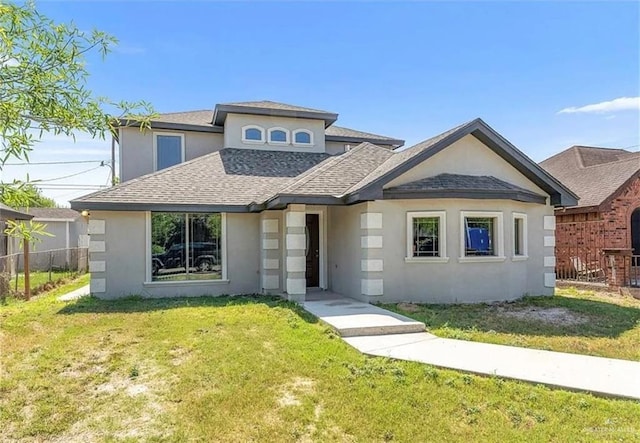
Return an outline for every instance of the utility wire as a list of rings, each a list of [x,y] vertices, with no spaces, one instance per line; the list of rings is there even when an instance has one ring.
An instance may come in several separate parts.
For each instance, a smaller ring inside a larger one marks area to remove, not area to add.
[[[44,165],[67,164],[71,164],[94,163],[99,163],[106,162],[103,160],[82,160],[78,161],[62,161],[40,162],[32,162],[10,163],[5,163],[4,166],[18,166],[39,165]]]
[[[99,166],[86,170],[76,173],[51,179],[34,180],[35,184],[40,183],[46,183],[60,180],[76,176],[90,172],[100,168],[100,167],[104,166],[104,162],[102,162]]]

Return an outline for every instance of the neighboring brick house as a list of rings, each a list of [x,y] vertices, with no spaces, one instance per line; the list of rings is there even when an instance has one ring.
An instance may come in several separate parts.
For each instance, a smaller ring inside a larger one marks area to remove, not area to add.
[[[622,255],[632,253],[640,256],[640,152],[631,152],[621,149],[611,149],[595,147],[574,146],[543,161],[540,165],[580,197],[577,206],[556,209],[556,251],[558,272],[560,276],[567,273],[596,279],[606,275],[609,282],[618,285],[633,272],[629,267],[630,259],[617,258],[617,272],[613,276],[611,272],[611,261],[606,259],[603,250],[618,252]],[[633,264],[638,265],[636,257]]]

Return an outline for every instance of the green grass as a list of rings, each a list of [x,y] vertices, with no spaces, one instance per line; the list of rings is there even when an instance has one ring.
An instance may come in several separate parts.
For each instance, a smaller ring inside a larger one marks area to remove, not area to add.
[[[415,363],[365,357],[339,339],[335,333],[296,306],[270,297],[253,297],[101,301],[90,297],[64,304],[50,295],[27,302],[0,308],[0,361],[3,372],[0,382],[0,428],[5,439],[12,441],[320,441],[585,441],[604,440],[627,441],[640,440],[640,403],[601,398],[496,378],[476,376]]]
[[[640,361],[640,300],[628,297],[569,288],[557,289],[555,297],[526,297],[513,303],[442,305],[411,305],[403,304],[385,305],[384,307],[424,322],[431,333],[443,337],[542,349]],[[556,313],[555,320],[547,316]]]
[[[50,275],[49,272],[42,272],[39,271],[35,272],[30,272],[30,278],[29,285],[32,290],[36,289],[49,282],[57,282],[58,280],[72,278],[76,273],[69,271],[52,271]],[[24,293],[25,285],[24,273],[20,273],[18,276],[18,290],[20,293]],[[14,277],[11,283],[11,289],[15,291],[16,285],[16,278]]]

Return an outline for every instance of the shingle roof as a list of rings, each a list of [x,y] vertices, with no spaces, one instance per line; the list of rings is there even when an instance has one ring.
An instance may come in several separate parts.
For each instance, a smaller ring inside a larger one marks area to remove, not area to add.
[[[137,178],[108,189],[78,198],[74,202],[180,205],[221,205],[244,206],[254,203],[261,203],[274,195],[280,189],[292,182],[300,175],[330,158],[328,154],[269,151],[227,148],[166,169]]]
[[[614,149],[580,146],[574,146],[541,162],[541,166],[579,196],[579,201],[577,207],[587,207],[598,206],[603,203],[634,175],[640,172],[640,152],[631,152],[620,149]]]
[[[392,151],[370,143],[363,143],[339,156],[335,156],[320,167],[314,169],[279,192],[283,193],[301,195],[320,195],[343,196],[356,183],[386,160],[394,155]]]
[[[205,128],[208,130],[215,129],[222,133],[223,127],[212,124],[213,114],[213,110],[198,110],[191,111],[164,113],[158,115],[153,119],[152,124],[160,125],[164,124],[181,125],[186,125]],[[329,140],[335,139],[339,141],[343,139],[350,141],[345,139],[356,139],[355,143],[362,141],[379,142],[383,144],[386,140],[390,145],[402,145],[405,141],[400,139],[348,128],[331,125],[325,129],[325,134]],[[261,102],[245,102],[248,103],[263,103]],[[310,108],[300,108],[304,110]],[[320,113],[325,111],[316,111]]]
[[[0,203],[0,220],[28,220],[33,218],[33,216],[12,208],[4,204]]]
[[[435,176],[429,177],[393,187],[386,189],[385,193],[404,193],[438,191],[445,191],[451,193],[463,191],[467,194],[484,194],[485,197],[493,195],[506,194],[512,195],[517,200],[517,196],[530,198],[537,197],[544,200],[544,196],[532,192],[526,189],[492,176],[478,176],[455,174],[444,173]]]
[[[34,219],[72,219],[74,220],[80,217],[80,213],[72,209],[68,208],[28,208],[30,209],[21,208],[21,211],[23,211],[34,216]]]
[[[259,101],[248,101],[242,102],[224,103],[220,105],[233,106],[237,106],[251,108],[269,109],[276,110],[281,110],[301,112],[309,112],[318,113],[333,114],[332,112],[321,110],[283,103],[266,100]]]

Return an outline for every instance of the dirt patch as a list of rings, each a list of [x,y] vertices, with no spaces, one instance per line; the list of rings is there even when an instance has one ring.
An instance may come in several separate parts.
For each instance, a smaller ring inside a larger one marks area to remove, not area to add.
[[[283,407],[290,406],[297,406],[301,405],[300,397],[311,395],[315,392],[315,381],[307,378],[297,377],[290,382],[284,385],[281,389],[281,394],[278,400],[278,404]]]
[[[420,311],[421,309],[420,305],[419,305],[412,303],[404,303],[398,303],[397,307],[402,310],[406,312],[415,313]]]
[[[559,326],[569,326],[583,324],[589,321],[588,317],[571,311],[565,308],[558,307],[548,308],[534,307],[516,308],[507,308],[500,305],[497,309],[497,313],[503,316],[515,318],[523,320],[542,322]]]
[[[169,351],[171,358],[171,364],[174,366],[179,366],[186,362],[190,358],[191,350],[184,348],[178,348],[173,349]]]

